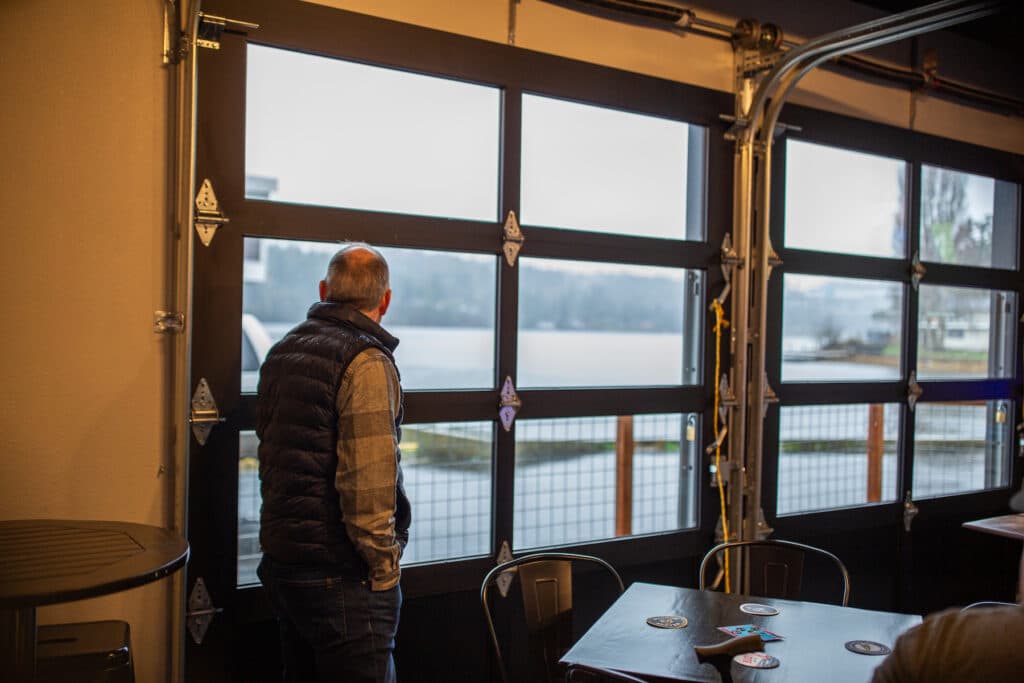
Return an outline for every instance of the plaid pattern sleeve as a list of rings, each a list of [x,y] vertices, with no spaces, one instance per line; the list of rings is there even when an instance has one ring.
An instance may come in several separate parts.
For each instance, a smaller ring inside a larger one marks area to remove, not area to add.
[[[395,533],[396,487],[398,471],[395,417],[400,408],[400,388],[396,370],[391,362],[380,349],[370,348],[359,354],[346,369],[337,398],[338,418],[337,466],[335,485],[339,494],[342,517],[349,537],[368,565],[371,590],[388,590],[399,582],[400,575],[399,559],[402,552]]]

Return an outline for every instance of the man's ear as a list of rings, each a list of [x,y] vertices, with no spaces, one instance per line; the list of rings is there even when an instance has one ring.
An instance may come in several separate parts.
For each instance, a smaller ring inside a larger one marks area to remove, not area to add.
[[[325,280],[321,280],[319,283],[319,294],[321,302],[326,301],[327,288],[327,284]]]
[[[382,298],[378,307],[378,312],[381,317],[385,315],[389,307],[391,299],[392,293],[392,289],[387,289]]]

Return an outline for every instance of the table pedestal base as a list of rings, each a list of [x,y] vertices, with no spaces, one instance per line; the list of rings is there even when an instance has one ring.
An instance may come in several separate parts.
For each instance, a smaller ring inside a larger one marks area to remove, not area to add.
[[[36,611],[33,606],[19,609],[0,609],[0,665],[10,677],[4,680],[11,680],[17,683],[34,681],[35,675],[36,634]]]

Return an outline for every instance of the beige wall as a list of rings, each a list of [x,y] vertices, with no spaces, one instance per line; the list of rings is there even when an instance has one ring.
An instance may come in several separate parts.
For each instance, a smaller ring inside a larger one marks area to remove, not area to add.
[[[0,221],[7,244],[0,252],[3,387],[0,406],[0,518],[41,517],[116,519],[166,525],[173,494],[159,469],[164,454],[165,340],[151,332],[153,310],[164,308],[167,153],[167,73],[159,62],[162,47],[161,0],[102,0],[88,3],[53,0],[5,0],[0,3],[0,77],[5,105],[0,109]],[[523,0],[519,9],[518,45],[727,91],[731,82],[731,55],[726,44],[697,36],[679,37],[593,19],[530,0]],[[41,622],[118,617],[132,623],[139,683],[166,680],[168,621],[166,582],[105,598],[42,609]],[[507,0],[332,0],[329,4],[500,42],[507,40]],[[824,73],[811,76],[797,100],[908,127],[911,98],[906,93]],[[924,130],[1024,153],[1024,121],[921,98],[915,125]],[[850,4],[837,0],[806,29],[811,36],[839,20],[863,18]],[[734,14],[701,12],[702,16],[731,22],[746,9],[738,0],[717,5],[735,9]]]
[[[151,331],[153,310],[163,308],[166,141],[166,74],[161,66],[162,10],[158,0],[103,0],[99,2],[66,2],[62,0],[4,0],[0,5],[0,81],[4,105],[0,109],[0,220],[6,245],[0,250],[2,349],[0,356],[0,519],[27,517],[110,519],[165,525],[168,490],[158,470],[163,454],[163,341]],[[131,623],[140,683],[165,679],[167,642],[167,586],[162,583],[103,598],[41,609],[40,622],[118,618]]]

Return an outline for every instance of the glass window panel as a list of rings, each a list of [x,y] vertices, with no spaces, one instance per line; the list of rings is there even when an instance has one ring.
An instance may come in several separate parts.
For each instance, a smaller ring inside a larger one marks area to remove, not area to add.
[[[462,422],[404,425],[401,446],[405,489],[411,503],[414,523],[410,531],[410,539],[402,559],[402,565],[424,562],[489,554],[491,538],[493,422]]]
[[[494,385],[494,326],[496,287],[496,256],[391,248],[379,248],[389,264],[393,301],[381,324],[401,341],[395,354],[404,389],[488,388]],[[270,346],[305,317],[309,306],[318,299],[318,283],[325,275],[328,261],[340,246],[335,243],[320,243],[246,237],[246,242],[259,241],[263,270],[245,275],[243,290],[243,335],[247,337],[261,363]],[[258,370],[242,370],[242,392],[256,392]]]
[[[543,547],[694,527],[695,523],[695,467],[700,440],[699,416],[695,414],[669,414],[524,420],[516,421],[516,453],[514,518],[515,549]],[[632,506],[618,510],[616,506],[619,469],[632,474]],[[617,442],[626,443],[628,430],[632,431],[632,450],[625,446],[617,451]]]
[[[786,148],[785,223],[785,247],[840,253],[885,257],[902,257],[906,254],[905,197],[907,166],[905,161],[788,139]]]
[[[493,422],[404,425],[401,444],[404,485],[413,510],[415,524],[402,560],[403,565],[486,554],[490,549],[493,430]],[[261,555],[259,536],[261,499],[258,466],[258,440],[254,431],[241,431],[240,436],[239,459],[237,584],[241,586],[259,583],[256,571]]]
[[[847,507],[896,500],[897,459],[900,418],[900,407],[895,404],[847,404],[841,405],[792,406],[780,408],[780,421],[777,514],[784,514]]]
[[[705,129],[681,122],[533,95],[522,96],[521,220],[525,224],[662,238],[703,240],[704,222]]]
[[[917,374],[919,379],[1006,377],[1012,376],[1014,366],[1013,347],[1016,322],[1016,299],[1014,293],[962,287],[932,286],[922,284],[920,289]]]
[[[916,499],[1001,487],[1008,485],[1008,462],[1012,423],[1012,405],[1007,401],[976,402],[918,403],[915,412],[915,428],[912,496]]]
[[[246,122],[246,197],[287,202],[468,219],[495,220],[497,215],[500,89],[250,44],[247,53]]]
[[[901,378],[900,358],[904,287],[897,283],[847,278],[786,274],[783,283],[782,381],[853,381]]]
[[[519,387],[678,385],[699,383],[701,331],[705,313],[702,306],[703,272],[669,268],[527,258],[519,259],[520,277],[518,359]]]
[[[260,583],[256,571],[262,555],[259,538],[261,498],[258,467],[258,440],[254,431],[239,431],[239,458],[237,530],[238,535],[237,556],[237,585],[242,586]]]
[[[1019,185],[981,176],[930,166],[922,166],[921,197],[921,260],[952,264],[1011,269],[1016,267]]]

